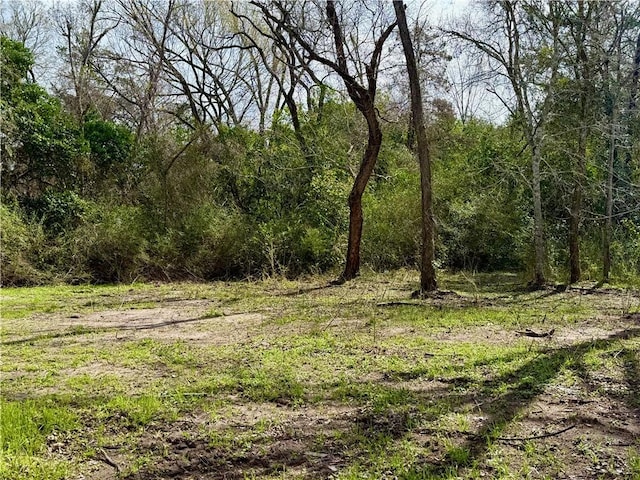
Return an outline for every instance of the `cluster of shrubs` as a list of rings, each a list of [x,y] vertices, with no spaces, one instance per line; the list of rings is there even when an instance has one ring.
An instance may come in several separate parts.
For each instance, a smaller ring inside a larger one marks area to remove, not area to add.
[[[303,273],[316,273],[340,268],[346,245],[346,229],[310,224],[298,216],[261,221],[236,209],[210,205],[200,205],[183,214],[178,224],[167,227],[146,207],[92,202],[68,193],[45,197],[28,215],[20,205],[7,203],[0,205],[0,257],[2,285],[30,285],[59,281],[74,283],[95,282],[99,283],[157,279],[161,280],[255,278],[272,275],[294,276]],[[443,268],[481,270],[524,270],[531,253],[525,230],[519,235],[493,227],[485,212],[461,212],[450,207],[438,220],[437,262]],[[411,189],[383,188],[366,198],[365,221],[362,254],[364,264],[377,271],[417,265],[420,244],[419,193]],[[640,233],[633,222],[622,222],[611,246],[618,276],[634,277],[640,268]],[[600,273],[598,239],[594,236],[583,240],[583,259],[587,275],[597,278]],[[561,278],[563,245],[550,240],[549,249],[556,275]]]
[[[239,212],[216,207],[201,207],[191,212],[184,218],[181,228],[159,228],[143,207],[116,205],[102,205],[71,196],[64,207],[72,207],[73,213],[61,220],[46,216],[37,218],[23,214],[17,206],[0,205],[0,255],[3,285],[32,285],[56,280],[68,282],[128,282],[138,279],[205,279],[253,277],[269,274],[291,274],[328,269],[338,263],[338,251],[335,247],[339,241],[314,228],[255,223],[253,219]]]

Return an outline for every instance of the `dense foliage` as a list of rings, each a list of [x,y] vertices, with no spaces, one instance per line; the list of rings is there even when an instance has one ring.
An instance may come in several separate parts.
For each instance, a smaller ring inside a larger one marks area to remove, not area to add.
[[[230,96],[205,100],[205,91],[184,91],[192,77],[183,70],[185,59],[176,57],[172,65],[159,64],[151,51],[148,58],[126,58],[105,41],[116,27],[136,30],[134,11],[122,10],[123,24],[108,25],[102,2],[79,2],[75,9],[95,8],[93,30],[67,31],[68,50],[59,49],[65,65],[52,92],[37,83],[33,74],[38,58],[20,42],[1,36],[2,168],[2,283],[20,285],[58,280],[104,282],[131,281],[135,279],[230,278],[326,271],[340,267],[345,249],[348,220],[347,198],[367,139],[367,127],[352,103],[331,83],[309,86],[291,73],[290,93],[306,85],[306,102],[279,101],[269,107],[233,83]],[[445,100],[432,102],[429,128],[433,161],[437,264],[440,268],[529,271],[533,268],[531,184],[528,179],[526,146],[517,114],[498,124],[477,118],[457,118]],[[362,250],[363,262],[375,271],[415,265],[420,255],[420,187],[407,108],[392,91],[378,101],[385,141],[364,198],[365,221]],[[541,181],[549,274],[560,280],[566,279],[569,211],[577,172],[572,151],[577,148],[577,137],[566,134],[569,125],[581,122],[574,108],[562,100],[578,87],[562,77],[547,140],[543,147],[546,170]],[[591,115],[600,128],[590,129],[582,180],[584,212],[580,227],[581,261],[585,278],[600,279],[608,160],[612,146],[604,123],[611,110],[611,97],[594,99]],[[614,276],[637,276],[640,269],[640,213],[637,208],[639,182],[637,120],[630,116],[614,161],[616,209],[612,224],[611,252]],[[255,41],[256,54],[238,74],[250,77],[266,60],[262,43]],[[282,71],[266,63],[272,78],[279,79],[282,99],[288,89]],[[219,28],[230,28],[243,18],[208,20]],[[140,4],[122,2],[155,22],[160,21]],[[223,64],[240,59],[248,49],[218,60]],[[106,34],[94,40],[85,36],[101,28]],[[214,75],[193,65],[193,72]],[[143,42],[143,31],[130,40]],[[197,2],[177,2],[198,9]],[[221,108],[216,116],[206,108]]]

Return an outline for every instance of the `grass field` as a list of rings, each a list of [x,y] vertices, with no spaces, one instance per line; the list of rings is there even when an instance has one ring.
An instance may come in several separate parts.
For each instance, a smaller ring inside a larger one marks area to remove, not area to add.
[[[2,289],[0,479],[288,479],[292,478],[379,479],[479,478],[544,479],[640,479],[640,292],[582,284],[565,290],[525,291],[513,275],[441,275],[441,291],[429,299],[411,300],[418,278],[415,272],[403,271],[380,275],[368,274],[342,286],[328,286],[329,277],[230,283],[139,284],[115,286],[69,286]]]

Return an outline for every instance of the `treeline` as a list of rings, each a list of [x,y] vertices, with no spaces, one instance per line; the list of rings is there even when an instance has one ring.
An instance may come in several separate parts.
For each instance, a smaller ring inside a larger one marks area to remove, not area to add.
[[[420,257],[421,192],[406,77],[392,5],[384,2],[256,2],[236,4],[190,0],[82,0],[50,7],[38,2],[4,2],[1,44],[2,285],[25,285],[60,280],[72,282],[238,278],[342,269],[349,239],[354,187],[361,179],[372,140],[372,120],[379,123],[383,138],[363,192],[362,262],[375,270],[417,265]],[[640,72],[640,23],[637,5],[625,2],[545,2],[527,1],[485,2],[472,23],[433,27],[413,17],[413,34],[424,86],[433,179],[436,264],[438,268],[523,271],[535,282],[636,277],[640,271],[639,118],[636,105]],[[507,112],[492,122],[479,114],[487,89],[499,97]],[[375,119],[366,116],[366,102],[373,108]]]

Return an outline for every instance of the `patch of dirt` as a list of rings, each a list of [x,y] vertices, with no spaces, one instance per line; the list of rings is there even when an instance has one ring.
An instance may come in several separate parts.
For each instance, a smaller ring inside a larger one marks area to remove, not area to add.
[[[356,409],[343,406],[293,409],[271,405],[260,407],[253,405],[235,405],[232,417],[214,423],[204,415],[195,415],[188,420],[161,426],[145,433],[138,443],[139,450],[157,454],[160,458],[144,471],[123,478],[139,480],[186,479],[243,479],[254,476],[271,475],[283,472],[308,478],[325,478],[344,466],[348,455],[337,433],[344,431],[352,425],[358,413]]]
[[[575,389],[571,391],[551,387],[530,404],[517,423],[513,424],[505,434],[506,441],[502,441],[500,452],[511,465],[522,465],[522,453],[525,443],[530,443],[536,446],[538,453],[536,460],[544,465],[546,452],[561,460],[562,464],[557,466],[556,478],[600,478],[604,479],[629,478],[628,454],[629,448],[638,448],[640,436],[640,415],[637,409],[630,408],[625,402],[614,400],[604,402],[600,399],[587,396],[586,392]]]
[[[167,341],[178,340],[198,344],[222,345],[235,344],[246,340],[258,331],[261,324],[266,318],[266,314],[255,312],[241,313],[207,317],[205,308],[187,309],[174,306],[146,309],[119,310],[69,316],[56,319],[55,323],[56,327],[51,329],[41,329],[31,333],[38,333],[29,337],[15,336],[7,336],[4,344],[32,343],[43,340],[65,339],[68,344],[68,337],[74,337],[75,343],[87,344],[148,338]]]
[[[142,378],[150,376],[157,377],[157,371],[152,374],[146,372],[147,369],[138,365],[134,368],[128,368],[104,361],[95,361],[78,367],[61,369],[57,374],[63,378],[67,378],[75,376],[81,376],[85,375],[95,378],[108,375],[109,376],[116,377],[121,380],[127,380],[127,382],[134,379],[139,381]]]

